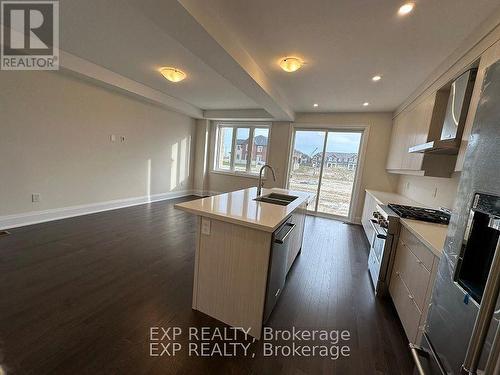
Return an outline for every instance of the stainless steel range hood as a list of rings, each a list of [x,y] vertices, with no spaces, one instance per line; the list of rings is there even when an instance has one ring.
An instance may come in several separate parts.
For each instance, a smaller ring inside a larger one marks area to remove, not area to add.
[[[451,154],[457,154],[461,144],[461,140],[469,107],[471,97],[476,76],[477,69],[471,69],[464,73],[453,82],[450,87],[448,101],[444,118],[440,125],[441,126],[440,139],[431,140],[425,143],[416,145],[409,148],[407,152],[414,153],[428,153]]]

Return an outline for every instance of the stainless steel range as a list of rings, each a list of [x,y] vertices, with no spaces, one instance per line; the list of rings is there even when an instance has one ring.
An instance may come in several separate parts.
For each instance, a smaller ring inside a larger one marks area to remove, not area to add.
[[[394,249],[396,246],[399,234],[399,217],[387,206],[381,205],[377,205],[377,211],[374,211],[370,223],[374,231],[373,237],[370,242],[370,250],[368,262],[368,267],[375,291],[376,295],[386,295],[388,291],[388,287],[392,266],[394,259]]]
[[[387,205],[377,205],[377,211],[373,212],[370,223],[374,231],[374,234],[370,242],[370,252],[368,262],[368,267],[375,291],[377,295],[382,296],[387,294],[391,272],[400,230],[400,218],[405,218],[442,224],[449,224],[450,215],[444,211],[421,207],[408,206],[395,204],[389,204]]]
[[[441,210],[431,209],[429,208],[392,204],[387,205],[397,214],[402,218],[406,218],[416,220],[448,225],[450,218],[450,214]]]

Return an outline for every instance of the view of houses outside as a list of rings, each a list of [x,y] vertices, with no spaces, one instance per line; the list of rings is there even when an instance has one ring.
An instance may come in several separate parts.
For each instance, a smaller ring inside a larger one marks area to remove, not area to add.
[[[250,139],[250,128],[240,128],[234,129],[231,127],[221,127],[219,131],[218,159],[217,168],[223,170],[229,170],[231,163],[232,133],[236,130],[236,143],[234,153],[234,170],[240,172],[246,172],[247,160],[249,156],[251,157],[250,164],[250,173],[258,173],[262,165],[266,164],[268,149],[268,138],[269,128],[254,128],[253,139]]]
[[[261,166],[265,164],[267,159],[267,150],[268,144],[267,129],[255,129],[254,138],[252,143],[250,146],[248,137],[243,139],[239,137],[236,141],[235,160],[235,169],[237,170],[241,168],[245,170],[250,148],[251,147],[251,152],[250,171],[253,173],[258,173]],[[267,135],[259,134],[257,133],[262,133],[265,131]]]
[[[326,147],[326,152],[319,151],[323,149],[325,132],[309,131],[297,131],[295,141],[289,185],[289,189],[317,193],[321,164],[324,164],[323,173],[319,195],[318,212],[328,213],[340,216],[348,216],[356,169],[358,161],[358,151],[362,133],[329,132]],[[309,208],[314,210],[314,206]]]

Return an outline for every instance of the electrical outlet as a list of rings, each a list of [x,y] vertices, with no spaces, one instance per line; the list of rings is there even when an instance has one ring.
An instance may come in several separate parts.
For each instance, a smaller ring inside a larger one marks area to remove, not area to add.
[[[110,134],[110,141],[112,142],[116,142],[116,135],[112,134],[111,136]]]
[[[120,136],[120,142],[123,142],[121,143],[125,142],[126,139],[125,136]]]
[[[36,203],[40,202],[41,197],[39,193],[33,193],[32,196],[32,203]]]

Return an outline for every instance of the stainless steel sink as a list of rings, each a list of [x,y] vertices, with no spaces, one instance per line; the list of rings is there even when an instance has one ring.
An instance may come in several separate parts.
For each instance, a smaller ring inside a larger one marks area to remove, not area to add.
[[[270,193],[270,194],[257,197],[254,200],[263,202],[285,206],[289,204],[299,197],[295,196],[276,193]]]

